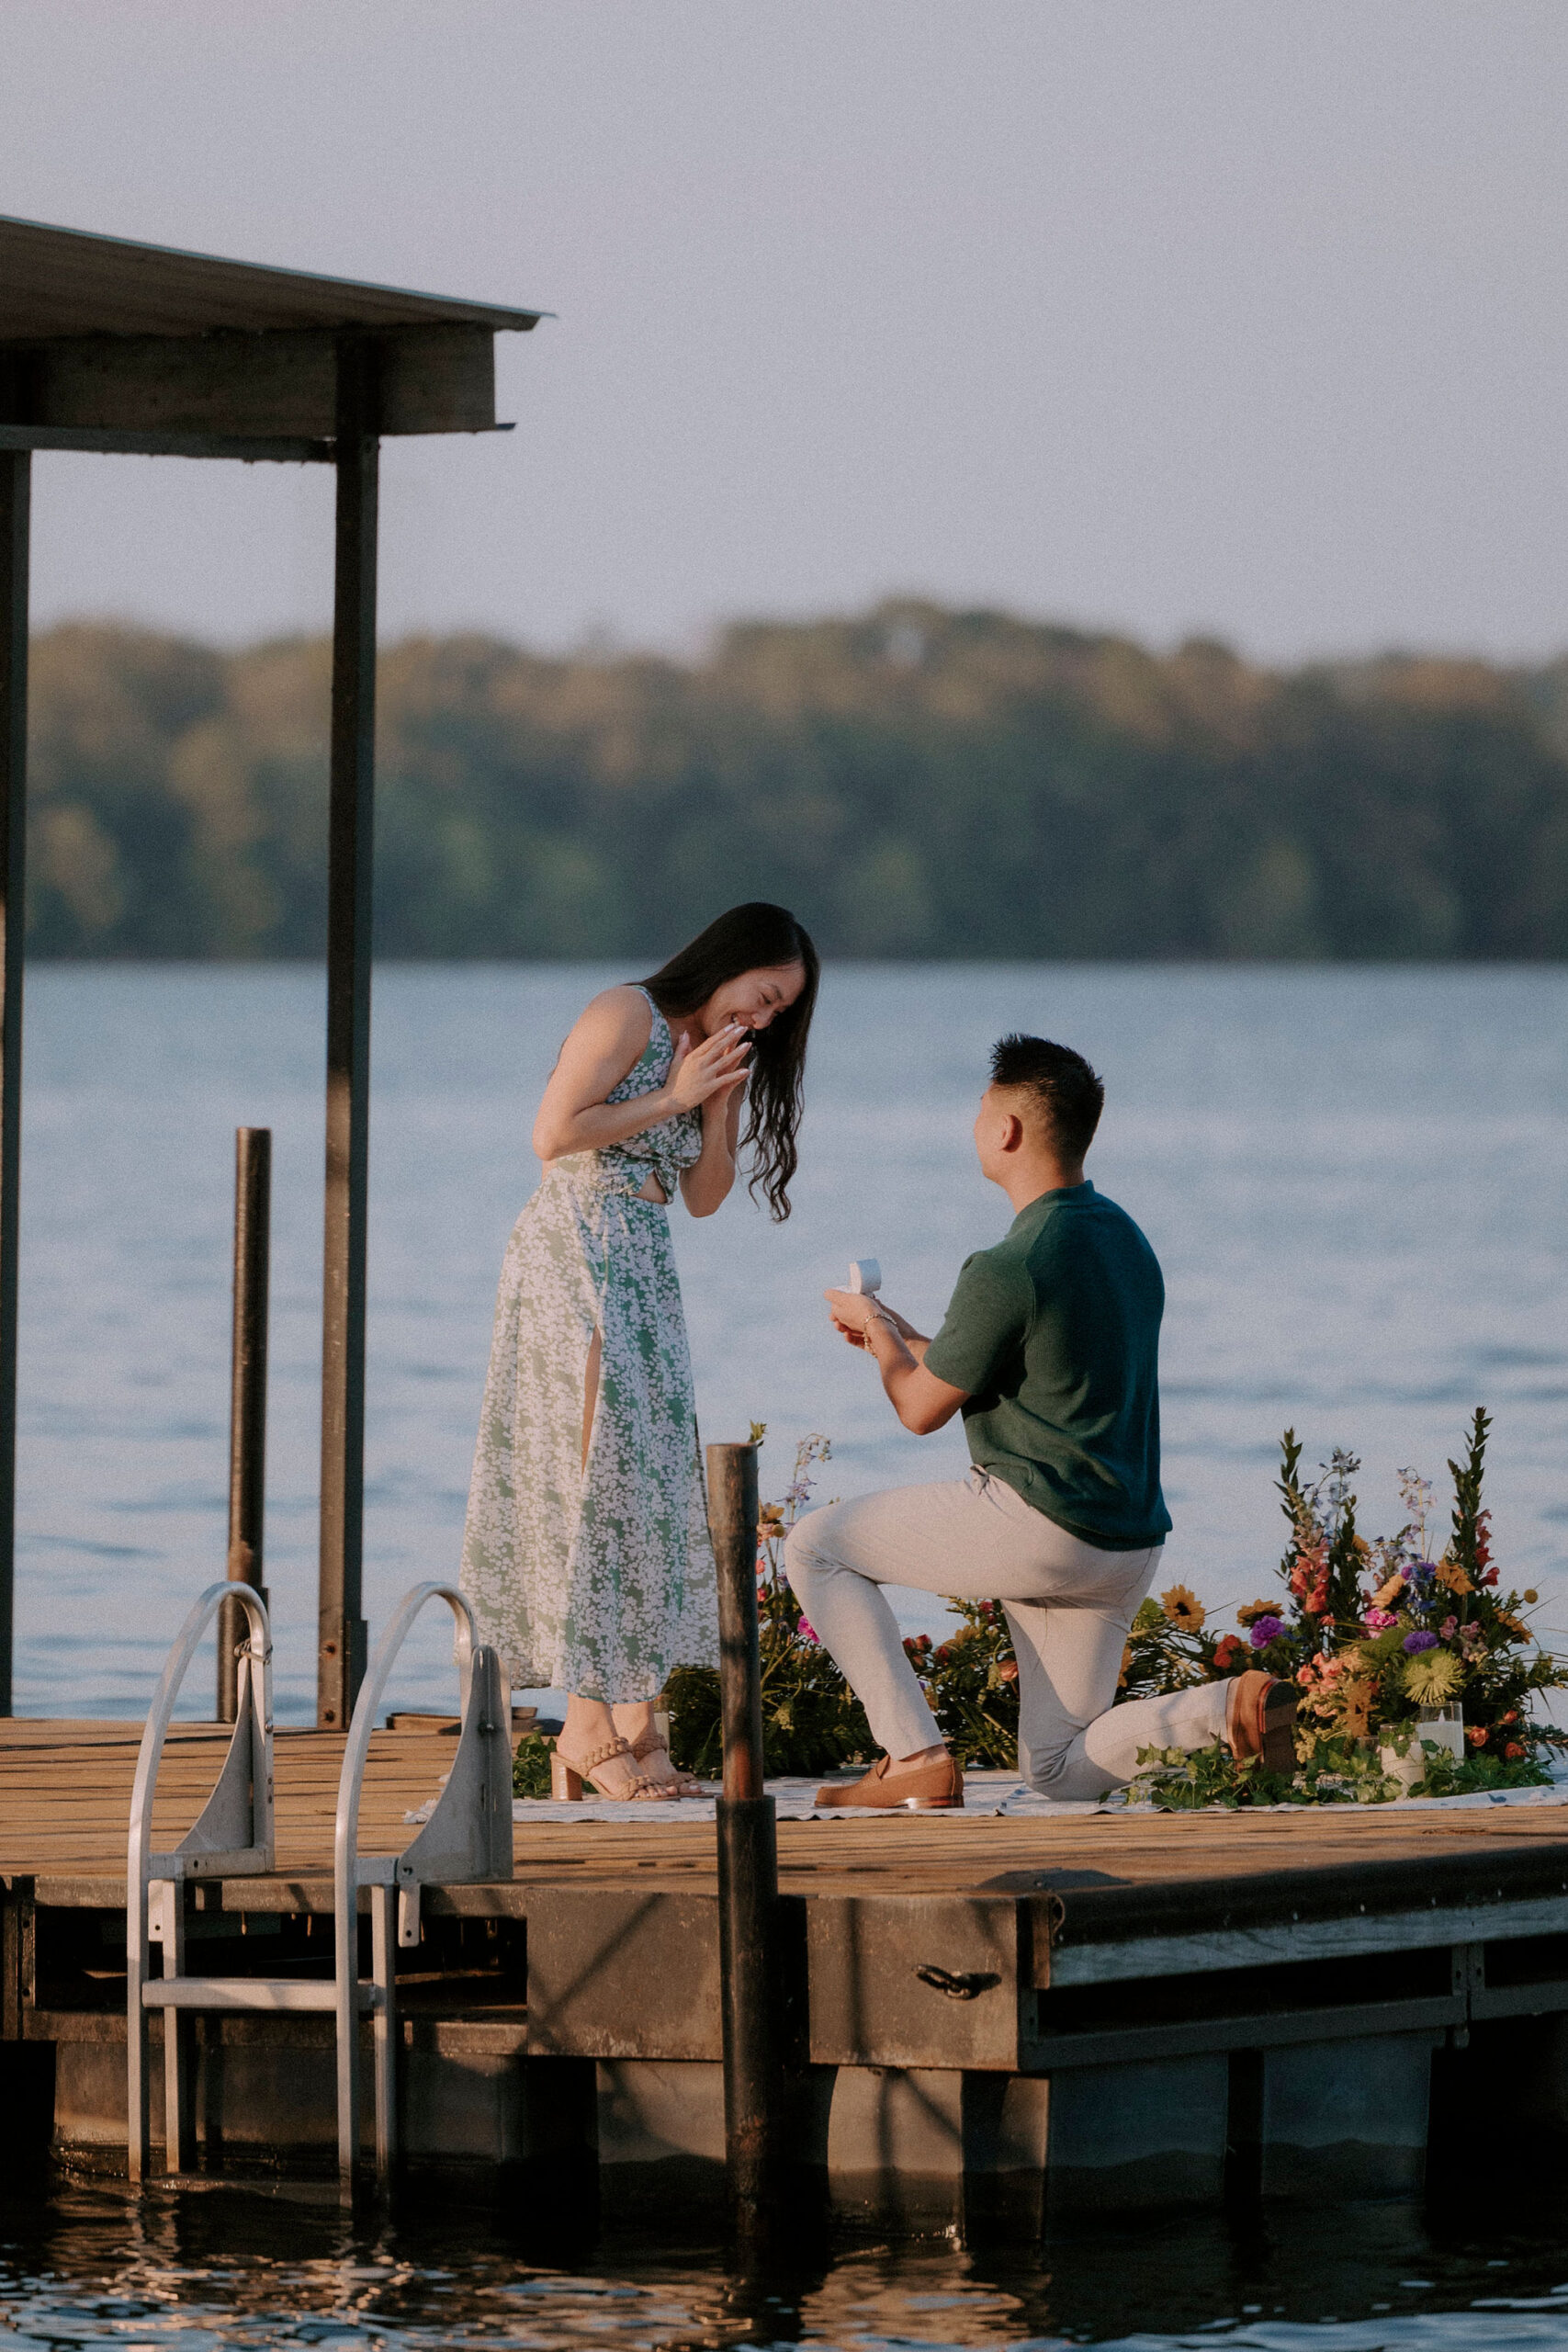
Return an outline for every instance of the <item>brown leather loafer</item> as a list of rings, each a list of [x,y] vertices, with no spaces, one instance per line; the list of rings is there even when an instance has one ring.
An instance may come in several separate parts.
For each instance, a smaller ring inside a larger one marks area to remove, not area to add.
[[[845,1785],[827,1785],[818,1790],[814,1803],[823,1809],[869,1808],[921,1810],[963,1809],[964,1786],[962,1770],[949,1753],[939,1758],[902,1764],[884,1756],[860,1781]]]
[[[1267,1770],[1286,1776],[1293,1774],[1296,1765],[1293,1728],[1297,1704],[1296,1693],[1290,1684],[1261,1670],[1250,1670],[1236,1678],[1227,1713],[1227,1742],[1238,1761],[1259,1756]]]

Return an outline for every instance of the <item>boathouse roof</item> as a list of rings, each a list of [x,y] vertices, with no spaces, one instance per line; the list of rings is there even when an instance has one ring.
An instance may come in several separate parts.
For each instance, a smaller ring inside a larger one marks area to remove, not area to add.
[[[0,431],[28,432],[28,447],[196,455],[252,455],[216,441],[328,442],[335,432],[336,347],[344,335],[373,340],[378,351],[379,432],[396,435],[494,430],[493,337],[498,331],[531,331],[544,311],[414,291],[197,254],[17,219],[0,218]],[[326,447],[256,447],[254,455],[327,458]]]

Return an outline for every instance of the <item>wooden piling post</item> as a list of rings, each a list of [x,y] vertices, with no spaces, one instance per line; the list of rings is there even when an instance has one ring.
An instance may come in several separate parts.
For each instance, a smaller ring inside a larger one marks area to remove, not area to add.
[[[30,452],[0,450],[0,1716],[12,1713],[18,1226],[25,873]],[[0,416],[11,406],[5,363],[0,361]]]
[[[365,1670],[367,1632],[362,1614],[363,1467],[371,966],[378,433],[378,363],[374,345],[360,335],[341,337],[337,358],[336,519],[328,855],[326,1150],[317,1721],[323,1728],[347,1729]]]
[[[252,1586],[267,1604],[263,1575],[270,1224],[271,1130],[241,1126],[236,1132],[230,1479],[227,1571],[229,1580]],[[239,1602],[224,1601],[218,1620],[217,1719],[233,1723],[237,1710],[236,1645],[250,1631]]]
[[[749,2233],[761,2227],[779,2181],[785,2120],[784,2042],[780,1999],[776,1829],[773,1800],[764,1793],[757,1585],[758,1476],[755,1445],[729,1443],[706,1448],[710,1524],[717,1571],[724,1791],[716,1805],[722,2021],[727,2161],[737,2222]]]

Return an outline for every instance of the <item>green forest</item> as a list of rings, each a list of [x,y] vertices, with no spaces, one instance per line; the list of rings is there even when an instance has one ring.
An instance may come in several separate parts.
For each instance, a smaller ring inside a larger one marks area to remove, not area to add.
[[[790,903],[829,955],[840,957],[1172,959],[1547,959],[1568,955],[1568,660],[1532,669],[1405,655],[1276,673],[1205,640],[1157,654],[1122,638],[902,601],[856,617],[733,626],[693,662],[632,653],[550,659],[480,636],[411,639],[379,660],[376,950],[389,958],[655,957],[734,900],[763,896]],[[55,957],[310,958],[324,948],[328,644],[294,639],[232,652],[122,627],[66,625],[37,637],[32,651],[28,925],[31,952]]]

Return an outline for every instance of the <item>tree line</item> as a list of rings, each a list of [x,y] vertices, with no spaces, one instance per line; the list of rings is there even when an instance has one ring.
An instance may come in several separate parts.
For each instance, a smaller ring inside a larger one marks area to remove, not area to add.
[[[478,635],[412,639],[384,650],[378,668],[376,886],[378,953],[397,958],[653,957],[739,898],[785,900],[836,957],[1149,959],[1542,959],[1568,956],[1568,660],[1531,669],[1407,655],[1270,672],[1208,640],[1157,654],[1122,638],[900,600],[857,617],[734,626],[690,663],[636,653],[547,658]],[[68,624],[33,643],[28,930],[32,953],[62,957],[309,958],[324,949],[329,645],[297,639],[231,652],[132,628]]]

